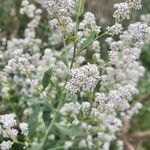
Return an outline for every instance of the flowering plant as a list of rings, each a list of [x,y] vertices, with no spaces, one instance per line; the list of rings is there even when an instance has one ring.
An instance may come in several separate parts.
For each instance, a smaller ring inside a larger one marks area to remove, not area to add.
[[[123,20],[130,19],[132,12],[142,8],[141,0],[126,0],[126,2],[118,3],[114,5],[115,11],[113,15],[115,21],[114,25],[107,27],[103,32],[101,26],[97,25],[95,17],[93,13],[84,11],[85,0],[35,0],[35,3],[31,3],[27,0],[22,0],[20,10],[20,14],[28,17],[30,21],[24,31],[24,36],[19,38],[13,37],[9,39],[5,38],[1,38],[0,53],[0,58],[4,63],[0,73],[0,87],[2,100],[2,107],[10,103],[15,95],[24,110],[20,116],[15,115],[15,111],[14,106],[10,106],[13,112],[0,115],[0,127],[1,143],[0,145],[2,150],[7,150],[21,144],[21,149],[25,149],[54,150],[59,149],[84,150],[109,150],[114,141],[117,150],[122,150],[125,144],[122,134],[123,122],[125,118],[131,119],[133,115],[141,109],[142,104],[138,102],[134,104],[131,102],[134,95],[138,94],[137,85],[140,77],[144,74],[145,70],[139,59],[144,42],[149,40],[150,28],[146,23],[140,22],[132,23],[127,26],[122,25]],[[43,19],[42,13],[47,13],[47,20],[50,30],[47,41],[45,41],[37,36],[37,29]],[[105,43],[108,47],[108,56],[106,60],[101,57],[100,38],[105,38]]]

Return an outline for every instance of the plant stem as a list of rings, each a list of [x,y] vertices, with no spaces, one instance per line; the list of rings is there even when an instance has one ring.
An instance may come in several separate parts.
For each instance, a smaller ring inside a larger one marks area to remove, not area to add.
[[[57,110],[54,114],[54,116],[50,124],[44,137],[43,140],[41,147],[41,150],[43,150],[43,148],[45,144],[49,134],[53,126],[57,116],[58,111]]]
[[[57,109],[54,114],[53,118],[49,126],[43,139],[43,141],[41,145],[41,148],[39,149],[43,150],[45,144],[47,140],[48,136],[52,129],[55,123],[55,121],[57,117],[59,111],[63,103],[63,99],[65,99],[66,95],[66,93],[64,93],[63,92],[62,97],[59,101],[59,105],[58,103]]]
[[[64,149],[64,146],[62,146],[58,147],[49,149],[47,150],[57,150]]]
[[[91,43],[92,45],[93,41],[97,40],[107,34],[107,31],[105,32],[102,34],[101,34],[98,36],[92,41],[86,46],[88,47]],[[80,50],[75,54],[77,55],[84,49],[80,49],[82,50]]]
[[[47,140],[48,136],[54,125],[55,121],[57,117],[57,115],[63,103],[64,98],[65,100],[66,94],[67,93],[63,93],[62,95],[62,99],[60,99],[59,103],[56,110],[54,114],[54,116],[49,126],[43,139],[42,145],[41,146],[41,150],[43,150],[45,144]],[[85,0],[80,0],[80,2],[77,14],[76,21],[76,25],[75,34],[73,35],[77,36],[77,34],[79,26],[79,22],[80,12],[82,5],[84,1]],[[71,62],[70,69],[73,67],[74,60],[76,55],[77,41],[75,41],[74,44],[74,48],[73,57]],[[63,38],[64,47],[65,46],[65,42]],[[57,148],[53,149],[54,150]]]
[[[83,3],[84,3],[84,0],[80,0],[79,8],[78,8],[76,20],[76,27],[74,35],[76,37],[78,32],[79,24],[80,11]],[[74,44],[74,48],[73,55],[70,67],[70,70],[73,66],[76,54],[77,44],[77,40],[75,40]]]

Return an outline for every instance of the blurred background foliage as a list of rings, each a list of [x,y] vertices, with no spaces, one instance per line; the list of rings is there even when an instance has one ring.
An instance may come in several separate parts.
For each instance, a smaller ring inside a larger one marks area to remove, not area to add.
[[[135,100],[141,101],[143,105],[143,107],[139,114],[138,114],[132,119],[131,124],[130,130],[129,132],[133,133],[137,131],[139,132],[144,131],[150,131],[150,43],[148,43],[143,47],[143,51],[141,55],[141,61],[146,68],[146,72],[144,76],[140,79],[139,84],[139,91],[140,91],[138,96],[135,96]],[[23,30],[25,29],[26,25],[28,22],[28,18],[25,16],[20,16],[19,11],[21,0],[0,0],[0,39],[4,37],[10,38],[13,37],[23,37]],[[114,20],[112,16],[113,12],[113,4],[119,1],[125,1],[123,0],[86,0],[86,11],[90,11],[94,13],[96,17],[98,24],[102,26],[102,31],[105,31],[105,29],[108,25],[112,25],[114,22]],[[124,22],[125,26],[129,24],[129,22],[132,22],[139,21],[142,14],[145,14],[150,13],[150,0],[143,0],[143,9],[139,11],[134,12],[132,15],[131,19],[128,23],[128,21]],[[46,12],[45,12],[43,16],[42,21],[37,30],[37,36],[41,38],[45,41],[47,41],[48,35],[50,33],[48,28]],[[23,110],[25,106],[24,101],[15,101],[18,100],[18,99],[14,93],[15,93],[12,88],[12,93],[11,104],[10,102],[6,102],[6,103],[11,105],[12,110],[17,111],[18,115],[22,113],[18,112]],[[150,139],[146,138],[139,142],[137,146],[139,150],[150,150]],[[107,51],[108,47],[104,43],[102,38],[101,47],[102,55],[105,59],[107,56]],[[34,0],[30,0],[30,1],[34,3]],[[1,109],[0,114],[2,111]],[[14,97],[12,96],[15,95]]]

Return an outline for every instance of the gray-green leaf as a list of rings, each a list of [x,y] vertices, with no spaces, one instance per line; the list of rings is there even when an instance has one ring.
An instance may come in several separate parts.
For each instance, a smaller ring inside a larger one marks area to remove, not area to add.
[[[96,35],[96,32],[92,32],[87,38],[85,41],[84,40],[82,44],[81,44],[79,52],[83,51],[83,50],[89,46],[93,41]]]
[[[43,89],[43,90],[48,87],[49,83],[50,83],[51,79],[50,79],[52,74],[52,70],[50,69],[48,69],[44,74],[42,81]]]
[[[67,51],[65,50],[63,50],[60,56],[60,60],[68,67],[68,60]]]

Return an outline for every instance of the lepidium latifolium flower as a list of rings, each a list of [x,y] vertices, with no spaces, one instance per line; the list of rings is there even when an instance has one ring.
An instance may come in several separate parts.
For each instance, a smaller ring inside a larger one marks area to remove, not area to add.
[[[99,70],[98,69],[96,65],[94,64],[89,64],[88,62],[88,64],[79,68],[71,69],[69,75],[70,73],[71,79],[67,82],[66,87],[66,89],[72,93],[77,93],[81,89],[85,91],[88,91],[93,89],[100,80]]]
[[[10,114],[0,115],[0,134],[2,139],[4,139],[0,145],[1,150],[9,150],[13,144],[15,139],[17,139],[17,138],[19,131],[16,127],[17,127],[17,124],[16,115],[13,113]],[[23,122],[19,124],[19,126],[21,130],[21,134],[26,135],[24,136],[28,135],[28,124],[24,122]],[[6,138],[10,140],[5,141]]]
[[[77,5],[76,0],[48,0],[50,1],[46,0],[35,0],[42,5],[42,7],[46,9],[48,13],[51,18],[51,21],[50,19],[49,24],[51,29],[56,29],[60,31],[61,32],[65,32],[69,34],[73,32],[74,30],[75,25],[71,17],[75,12],[76,5],[76,3]]]

